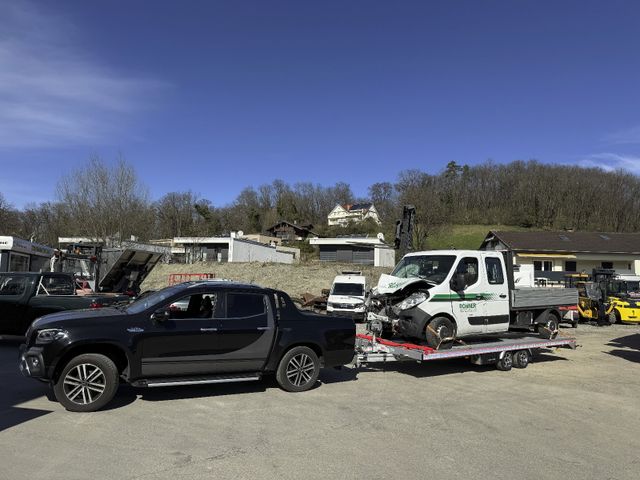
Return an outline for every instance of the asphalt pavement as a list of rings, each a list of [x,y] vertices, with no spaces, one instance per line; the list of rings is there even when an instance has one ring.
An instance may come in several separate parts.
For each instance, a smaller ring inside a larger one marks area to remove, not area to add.
[[[297,395],[280,390],[272,378],[253,383],[155,389],[121,388],[113,404],[107,410],[88,414],[71,413],[46,398],[46,385],[20,376],[17,367],[17,342],[0,342],[0,478],[8,480],[141,479],[371,479],[408,478],[575,479],[638,479],[640,465],[640,327],[619,325],[602,328],[581,325],[578,330],[564,329],[563,334],[577,333],[581,348],[539,355],[527,369],[501,372],[489,366],[473,366],[463,360],[419,364],[390,363],[381,367],[322,371],[317,388]]]

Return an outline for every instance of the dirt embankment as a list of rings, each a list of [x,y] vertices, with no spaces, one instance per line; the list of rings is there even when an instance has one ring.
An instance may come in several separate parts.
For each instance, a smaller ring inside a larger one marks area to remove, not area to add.
[[[217,277],[236,281],[252,283],[267,287],[283,290],[291,296],[296,297],[305,292],[320,294],[321,290],[330,287],[335,276],[343,271],[362,271],[370,285],[376,285],[381,273],[389,273],[392,269],[349,264],[323,263],[317,262],[296,264],[292,265],[269,263],[198,263],[190,265],[179,264],[157,265],[142,285],[142,290],[154,290],[162,288],[168,285],[169,275],[179,273],[213,273]]]

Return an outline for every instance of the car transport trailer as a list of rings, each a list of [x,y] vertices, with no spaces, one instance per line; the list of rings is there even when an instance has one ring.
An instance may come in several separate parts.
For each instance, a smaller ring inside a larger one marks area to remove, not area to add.
[[[474,365],[484,365],[495,364],[499,370],[507,371],[513,367],[518,368],[525,368],[531,361],[535,352],[542,349],[563,348],[575,349],[577,346],[575,337],[557,337],[553,339],[543,339],[529,334],[509,333],[499,337],[483,338],[476,340],[467,339],[446,350],[437,350],[425,345],[414,344],[408,342],[383,339],[374,335],[356,334],[354,363],[356,367],[373,363],[380,363],[396,361],[414,361],[418,362],[456,358],[468,358]]]

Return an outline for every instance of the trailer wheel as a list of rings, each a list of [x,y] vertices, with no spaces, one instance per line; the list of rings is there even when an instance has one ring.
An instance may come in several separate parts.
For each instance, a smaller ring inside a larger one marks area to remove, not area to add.
[[[531,356],[528,350],[520,350],[513,353],[513,367],[518,368],[526,368],[530,362]]]
[[[503,353],[503,355],[501,359],[497,362],[496,366],[498,370],[505,371],[509,371],[514,365],[512,352],[508,351]]]
[[[549,313],[546,322],[542,323],[538,325],[538,332],[541,337],[547,339],[552,339],[556,337],[558,333],[559,325],[558,319],[553,313]]]
[[[425,337],[429,347],[439,350],[444,350],[449,349],[452,347],[455,336],[455,328],[453,323],[447,317],[437,317],[428,323],[425,329]]]

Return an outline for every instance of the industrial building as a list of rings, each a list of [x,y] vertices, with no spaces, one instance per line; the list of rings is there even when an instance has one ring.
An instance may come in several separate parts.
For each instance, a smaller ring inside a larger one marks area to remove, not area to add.
[[[391,268],[395,266],[395,250],[384,243],[382,239],[378,238],[364,237],[339,237],[335,238],[309,238],[309,244],[319,246],[320,261],[327,262],[353,263],[355,264],[372,265],[378,267],[389,267]]]

